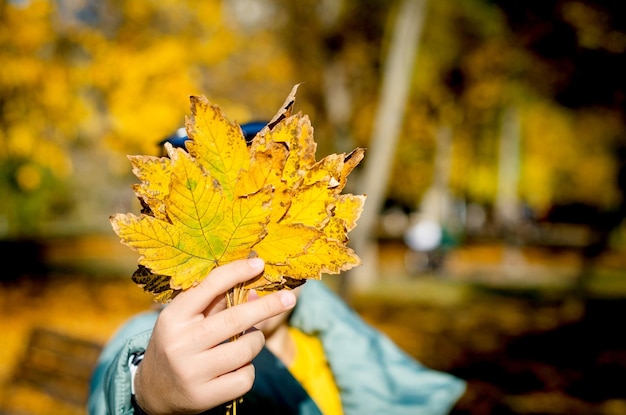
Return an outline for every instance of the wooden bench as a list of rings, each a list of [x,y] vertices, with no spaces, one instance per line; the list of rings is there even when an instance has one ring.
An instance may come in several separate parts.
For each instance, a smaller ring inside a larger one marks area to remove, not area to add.
[[[18,362],[4,392],[10,398],[10,389],[26,385],[44,393],[63,403],[79,407],[85,407],[88,396],[89,384],[92,373],[102,348],[101,344],[88,340],[75,337],[45,328],[34,328],[31,333],[28,344],[21,358]]]

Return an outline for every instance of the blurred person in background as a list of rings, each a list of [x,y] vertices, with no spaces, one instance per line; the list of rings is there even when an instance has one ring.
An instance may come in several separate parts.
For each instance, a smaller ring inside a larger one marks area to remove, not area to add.
[[[444,415],[450,411],[465,390],[465,382],[449,374],[427,368],[403,351],[386,336],[366,323],[342,300],[320,281],[310,281],[292,290],[283,290],[259,297],[253,290],[247,303],[226,309],[225,293],[238,284],[252,279],[262,273],[264,265],[262,259],[236,261],[216,268],[196,287],[179,294],[165,307],[135,316],[122,326],[105,347],[92,377],[88,407],[89,415],[120,414],[218,414],[233,413],[232,402],[242,397],[236,407],[238,414],[299,414],[303,415],[402,414]],[[264,124],[253,123],[241,125],[247,140],[251,140]],[[186,138],[182,130],[165,140],[182,147]],[[243,333],[235,342],[228,340]]]

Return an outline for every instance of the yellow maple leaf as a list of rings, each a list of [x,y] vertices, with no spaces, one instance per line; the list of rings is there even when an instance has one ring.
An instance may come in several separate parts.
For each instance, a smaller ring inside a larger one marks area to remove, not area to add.
[[[156,301],[167,302],[180,291],[195,286],[215,267],[237,259],[258,256],[265,260],[266,266],[263,275],[240,288],[234,302],[244,301],[241,293],[253,288],[267,291],[298,285],[308,279],[320,279],[323,273],[336,274],[360,264],[360,259],[348,245],[348,233],[355,225],[364,205],[365,195],[342,194],[349,174],[363,158],[364,150],[359,148],[348,154],[332,154],[319,161],[315,159],[316,145],[309,117],[300,113],[292,114],[297,84],[277,114],[248,146],[238,124],[229,121],[218,106],[212,104],[203,96],[191,96],[191,116],[185,121],[188,137],[185,150],[166,143],[167,157],[129,156],[135,175],[141,180],[133,188],[143,207],[141,215],[116,213],[110,219],[114,230],[124,243],[139,253],[139,267],[132,279],[147,291],[153,293]]]

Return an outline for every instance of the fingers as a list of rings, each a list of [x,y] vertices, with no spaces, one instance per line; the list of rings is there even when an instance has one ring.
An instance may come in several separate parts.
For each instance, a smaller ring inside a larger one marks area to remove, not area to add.
[[[191,322],[196,328],[190,331],[185,330],[191,337],[191,342],[186,344],[197,351],[209,349],[269,318],[289,310],[295,305],[296,299],[293,293],[286,290],[267,295],[255,301],[246,303],[224,310],[225,305],[214,307],[216,301],[221,301],[228,290],[259,275],[263,271],[264,261],[258,258],[240,260],[215,268],[199,285],[180,294],[162,312],[160,318],[173,322]]]
[[[255,368],[250,362],[248,364],[232,372],[227,373],[204,384],[198,385],[197,394],[190,396],[195,403],[195,412],[202,412],[208,408],[214,408],[222,404],[227,403],[240,398],[252,388],[255,377]]]
[[[168,307],[172,307],[176,308],[178,312],[188,316],[196,315],[202,313],[217,297],[222,295],[237,284],[245,282],[257,276],[263,271],[264,263],[262,259],[258,258],[234,261],[230,263],[216,268],[209,273],[207,277],[196,286],[181,293],[174,299]]]
[[[199,359],[195,362],[195,367],[190,369],[204,372],[199,377],[209,380],[218,378],[224,374],[232,372],[247,365],[256,357],[263,347],[265,340],[261,331],[252,331],[241,336],[237,340],[224,342],[200,354]]]
[[[224,310],[221,312],[210,316],[198,323],[200,330],[202,340],[198,340],[198,347],[203,348],[208,348],[213,347],[236,334],[240,333],[261,322],[275,316],[283,313],[293,308],[296,302],[296,298],[293,292],[286,290],[276,292],[266,295],[254,301],[249,302]]]
[[[239,398],[251,389],[255,378],[255,372],[251,361],[262,349],[264,342],[264,335],[258,331],[250,331],[235,341],[220,344],[203,355],[206,363],[198,366],[210,369],[210,373],[205,373],[204,377],[206,381],[198,384],[199,388],[196,402],[200,403],[199,408],[209,408]]]

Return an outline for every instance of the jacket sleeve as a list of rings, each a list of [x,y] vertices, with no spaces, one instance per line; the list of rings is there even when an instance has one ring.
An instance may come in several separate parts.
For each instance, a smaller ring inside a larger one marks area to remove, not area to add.
[[[131,379],[129,367],[129,359],[135,353],[144,352],[150,339],[151,334],[159,312],[145,312],[130,319],[119,329],[105,346],[101,354],[97,365],[92,376],[89,389],[88,408],[89,415],[122,415],[133,414],[131,403]]]
[[[340,391],[344,415],[352,415],[368,413],[387,413],[397,415],[442,415],[448,413],[465,390],[465,382],[449,374],[433,370],[426,367],[404,352],[387,337],[369,325],[320,281],[307,281],[300,295],[290,323],[303,331],[320,337],[329,363]]]

